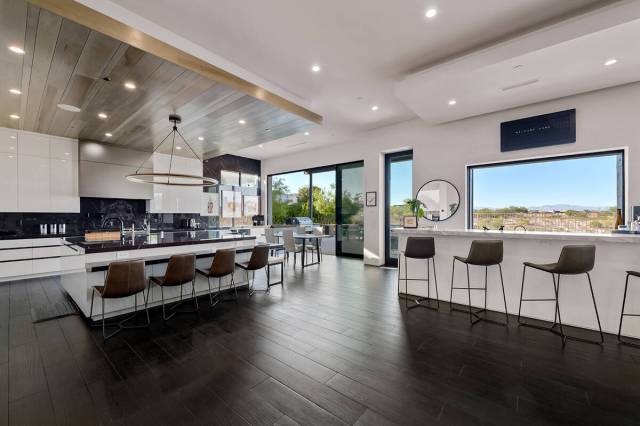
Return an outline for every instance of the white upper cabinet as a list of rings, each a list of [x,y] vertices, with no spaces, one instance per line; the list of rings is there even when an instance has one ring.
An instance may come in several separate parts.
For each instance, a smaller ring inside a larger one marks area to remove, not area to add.
[[[0,212],[18,212],[18,171],[18,157],[16,154],[6,153],[0,153]]]
[[[4,153],[17,154],[18,151],[17,146],[18,148],[17,132],[10,129],[0,128],[0,153]]]
[[[76,140],[4,128],[0,128],[0,190],[2,195],[0,199],[0,212],[80,212],[80,203],[78,184],[78,144]]]
[[[18,156],[18,209],[22,212],[51,212],[50,181],[50,159],[45,157],[40,157],[24,155]]]
[[[150,211],[153,213],[200,213],[201,207],[202,187],[171,186],[154,184],[153,187],[154,196],[150,204]],[[195,175],[201,176],[203,172],[203,167],[201,162],[196,159],[174,156],[172,160],[168,154],[153,154],[153,162],[154,172],[159,173],[168,173],[170,165],[172,173]]]
[[[50,158],[50,185],[51,207],[50,211],[57,212],[80,212],[80,199],[78,195],[78,162],[66,159]]]
[[[21,155],[25,155],[49,158],[50,156],[50,136],[42,134],[18,132],[18,153]]]
[[[74,161],[78,161],[78,142],[71,139],[51,137],[50,140],[50,158],[55,159],[61,159]]]

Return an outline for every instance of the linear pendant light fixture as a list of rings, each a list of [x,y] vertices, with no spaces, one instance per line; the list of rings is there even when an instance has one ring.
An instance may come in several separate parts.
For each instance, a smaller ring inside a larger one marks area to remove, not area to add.
[[[212,178],[196,175],[172,173],[173,155],[175,144],[176,134],[180,137],[184,143],[201,163],[202,159],[198,156],[178,130],[177,124],[181,123],[181,117],[176,114],[170,114],[169,120],[173,125],[172,129],[168,135],[156,146],[151,154],[138,168],[134,174],[130,174],[126,176],[127,180],[138,183],[155,184],[169,186],[202,187],[216,186],[218,181]],[[171,137],[172,146],[170,158],[169,169],[167,173],[154,172],[144,173],[140,173],[140,170],[147,161],[153,157],[153,154]]]

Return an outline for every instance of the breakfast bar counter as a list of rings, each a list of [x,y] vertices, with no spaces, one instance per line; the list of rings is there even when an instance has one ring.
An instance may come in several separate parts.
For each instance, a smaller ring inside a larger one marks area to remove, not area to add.
[[[103,285],[109,264],[114,261],[140,259],[145,260],[146,276],[163,276],[169,259],[173,254],[196,254],[196,268],[209,269],[215,251],[222,249],[235,249],[237,261],[247,261],[251,250],[255,244],[255,237],[237,234],[223,233],[219,231],[182,231],[147,234],[136,234],[133,238],[129,235],[118,241],[86,241],[82,238],[68,240],[83,252],[84,268],[61,276],[61,284],[84,315],[89,318],[91,306],[92,287]],[[105,300],[105,316],[110,317],[132,312],[134,308],[133,298]],[[196,294],[201,295],[208,293],[208,282],[203,276],[196,276]],[[180,299],[180,289],[176,287],[165,288],[165,302],[171,302]],[[160,290],[152,285],[149,295],[149,307],[159,305],[160,301]],[[238,270],[234,278],[237,287],[247,284],[245,275]],[[94,304],[92,319],[101,319],[101,303]],[[230,279],[224,279],[221,286],[224,290],[230,286]],[[138,303],[139,310],[144,302],[139,296]],[[215,285],[217,290],[217,279]]]
[[[435,260],[439,299],[448,302],[450,297],[453,256],[467,256],[472,240],[503,239],[504,255],[502,266],[506,296],[507,311],[511,314],[518,314],[524,262],[543,263],[556,263],[563,245],[592,244],[596,246],[595,268],[590,273],[603,331],[617,334],[623,298],[626,270],[640,270],[640,235],[607,233],[603,234],[589,234],[521,231],[445,230],[419,229],[394,229],[390,231],[399,237],[399,249],[403,252],[408,236],[429,236],[434,238],[436,255]],[[597,330],[597,325],[587,279],[584,275],[563,275],[559,298],[563,324]],[[550,274],[527,267],[524,298],[552,298],[554,294],[553,280]],[[488,267],[487,309],[504,313],[504,305],[498,267]],[[522,304],[522,316],[549,321],[553,321],[555,304],[551,302],[531,302]],[[640,312],[640,283],[629,286],[626,312]],[[426,261],[407,259],[409,278],[426,278]],[[623,329],[624,336],[640,337],[640,318],[627,317]],[[484,267],[469,265],[471,287],[482,287],[484,283]],[[409,281],[406,292],[413,295],[427,296],[427,284],[419,281]],[[463,265],[456,261],[455,287],[466,286],[466,272]],[[467,291],[453,290],[453,302],[468,305],[468,295]],[[472,292],[471,303],[473,307],[484,307],[483,292]],[[405,277],[404,259],[399,264],[400,277]],[[400,293],[405,293],[405,282],[400,280]],[[432,274],[431,297],[435,297]]]

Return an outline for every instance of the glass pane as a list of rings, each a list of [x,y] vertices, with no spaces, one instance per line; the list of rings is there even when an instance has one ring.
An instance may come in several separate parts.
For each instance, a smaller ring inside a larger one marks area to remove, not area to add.
[[[490,229],[523,230],[557,232],[580,232],[599,233],[608,232],[614,228],[617,209],[622,209],[623,184],[619,177],[623,175],[622,166],[622,154],[609,154],[491,166],[478,167],[471,169],[473,218],[472,227],[477,230],[485,227]]]
[[[389,165],[389,174],[388,178],[389,190],[388,208],[389,208],[389,224],[390,229],[402,227],[402,220],[403,216],[411,215],[410,208],[405,204],[405,200],[413,198],[412,193],[412,159],[407,159],[404,156],[401,160],[395,161],[392,159]],[[395,235],[389,233],[388,250],[390,259],[398,259],[398,241]]]
[[[303,172],[290,173],[272,176],[270,192],[271,196],[271,212],[272,224],[285,224],[288,217],[309,217],[309,175]]]
[[[240,176],[239,172],[235,172],[223,170],[221,172],[221,184],[224,185],[230,185],[239,186],[240,184]]]
[[[259,185],[259,176],[254,174],[250,174],[242,173],[241,176],[241,186],[244,187],[258,187]]]
[[[340,254],[364,255],[364,187],[363,164],[355,165],[339,166],[339,175],[341,178],[341,192],[340,227],[337,233],[337,237],[340,243]]]
[[[325,225],[334,225],[336,220],[335,201],[335,186],[336,174],[334,170],[329,170],[331,171],[312,173],[313,191],[313,214],[312,219],[314,223]]]

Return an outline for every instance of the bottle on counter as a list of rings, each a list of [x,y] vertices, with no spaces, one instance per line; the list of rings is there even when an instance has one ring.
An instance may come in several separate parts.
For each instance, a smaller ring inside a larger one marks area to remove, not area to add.
[[[616,216],[613,229],[616,230],[620,227],[619,226],[623,224],[622,218],[622,214],[621,209],[616,209]]]

